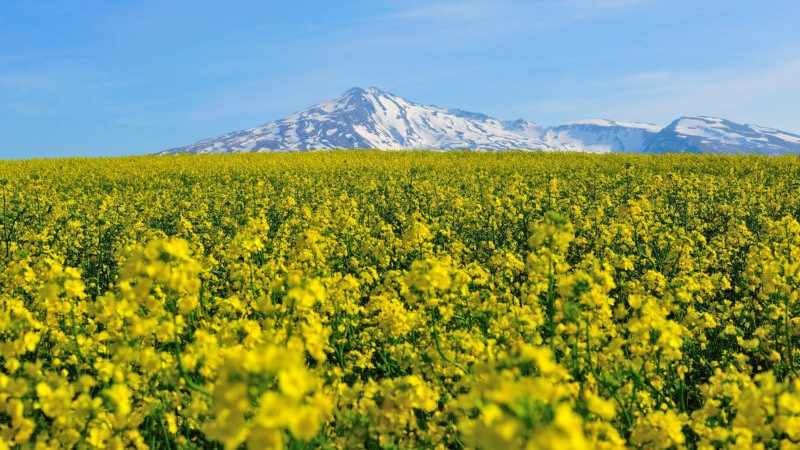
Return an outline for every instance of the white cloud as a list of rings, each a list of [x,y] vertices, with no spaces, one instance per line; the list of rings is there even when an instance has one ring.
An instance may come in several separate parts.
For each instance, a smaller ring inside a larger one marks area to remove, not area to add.
[[[386,14],[362,17],[359,22],[361,26],[354,31],[362,40],[365,29],[371,34],[370,43],[397,46],[415,47],[421,50],[449,50],[466,49],[476,42],[509,35],[522,27],[521,17],[528,16],[528,8],[517,7],[508,1],[474,1],[455,2],[413,3],[409,6],[404,6]],[[534,19],[527,17],[525,26],[530,27]]]
[[[585,19],[606,15],[612,13],[628,10],[648,4],[660,3],[664,0],[568,0],[562,4],[570,12],[573,17]]]
[[[40,103],[18,101],[14,101],[7,104],[6,106],[9,111],[22,116],[38,116],[50,113],[52,112],[52,108]]]
[[[35,73],[25,74],[16,73],[18,74],[10,74],[0,75],[0,90],[8,90],[18,92],[43,91],[52,91],[60,88],[61,83],[58,79],[46,74]]]
[[[800,102],[800,58],[764,67],[736,70],[672,71],[635,73],[621,80],[617,85],[624,103],[617,104],[611,111],[628,116],[658,117],[663,120],[668,115],[701,114],[720,116],[736,121],[751,122],[796,132],[800,131],[800,120],[796,116],[797,106]]]
[[[466,22],[484,20],[490,15],[494,15],[498,10],[495,4],[478,1],[471,2],[462,2],[439,4],[427,4],[395,12],[379,17],[385,20],[416,21]]]
[[[800,118],[797,114],[797,107],[800,103],[800,59],[791,59],[765,66],[740,69],[642,71],[633,73],[614,80],[576,80],[553,91],[551,95],[517,107],[517,113],[531,120],[554,125],[573,120],[603,118],[625,121],[639,121],[665,125],[683,115],[705,115],[722,117],[739,123],[751,123],[796,133],[800,133]],[[577,84],[584,88],[577,92]]]

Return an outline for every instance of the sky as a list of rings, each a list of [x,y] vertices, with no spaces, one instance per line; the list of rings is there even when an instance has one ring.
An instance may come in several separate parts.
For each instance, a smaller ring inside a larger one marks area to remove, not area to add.
[[[549,126],[593,117],[665,125],[683,115],[708,115],[800,133],[800,3],[795,0],[441,0],[258,1],[254,0],[3,0],[0,4],[0,159],[118,156],[148,154],[274,121],[314,104],[336,97],[352,87],[376,87],[418,103],[481,112],[502,120],[523,118]]]

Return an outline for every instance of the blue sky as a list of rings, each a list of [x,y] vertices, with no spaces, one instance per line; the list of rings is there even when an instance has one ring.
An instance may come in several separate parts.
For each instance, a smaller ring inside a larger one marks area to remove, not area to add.
[[[800,133],[800,2],[793,0],[548,0],[374,1],[136,0],[5,0],[0,3],[0,158],[127,155],[151,153],[269,122],[335,96],[352,87],[378,87],[415,102],[482,112],[500,119],[524,118],[550,126],[591,117],[665,124],[682,115],[708,115]]]

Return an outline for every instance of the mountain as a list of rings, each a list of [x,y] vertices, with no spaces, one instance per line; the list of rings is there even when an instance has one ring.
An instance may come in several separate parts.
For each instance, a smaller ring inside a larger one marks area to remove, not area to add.
[[[458,110],[448,110],[433,106],[420,105],[374,88],[365,89],[353,88],[341,96],[300,111],[286,118],[257,127],[202,141],[190,146],[169,150],[164,153],[220,153],[250,151],[277,151],[348,148],[403,149],[476,149],[499,150],[513,148],[537,149],[547,147],[545,143],[532,136],[526,137],[506,129],[501,122],[485,115]]]
[[[546,145],[545,149],[553,149],[569,151],[582,151],[599,153],[614,152],[639,152],[645,139],[660,131],[661,127],[652,124],[633,122],[618,122],[602,119],[574,122],[554,127],[546,127],[520,119],[514,122],[506,122],[506,128],[523,135],[541,139]]]
[[[643,147],[650,153],[684,152],[721,154],[752,153],[769,155],[790,154],[800,154],[800,136],[793,134],[755,125],[742,125],[724,119],[701,116],[696,117],[684,117],[677,119],[657,133],[645,139]]]
[[[668,152],[800,154],[800,136],[754,125],[741,125],[726,120],[707,117],[681,117],[666,127],[634,122],[619,122],[601,119],[582,121],[551,127],[521,119],[514,121],[501,121],[480,113],[414,103],[376,88],[354,88],[337,97],[297,112],[285,118],[253,128],[234,132],[183,147],[166,150],[160,154],[193,153],[216,153],[313,150],[338,148],[451,150],[458,149],[502,150],[514,149],[583,151],[594,152],[664,153]]]

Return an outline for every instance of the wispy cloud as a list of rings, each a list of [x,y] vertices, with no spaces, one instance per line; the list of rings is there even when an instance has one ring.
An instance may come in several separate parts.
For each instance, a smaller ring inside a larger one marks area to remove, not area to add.
[[[5,107],[12,112],[21,116],[39,116],[51,113],[52,109],[48,106],[42,103],[38,103],[22,101],[11,101]]]
[[[665,0],[568,0],[562,4],[570,12],[573,17],[585,19],[634,9],[642,6],[659,3],[661,3]]]
[[[574,120],[593,118],[648,122],[664,126],[683,115],[707,115],[721,117],[738,122],[762,125],[796,133],[800,132],[800,119],[797,114],[797,106],[800,102],[800,57],[754,67],[738,69],[728,68],[688,70],[668,69],[664,70],[633,72],[615,79],[583,79],[552,87],[551,94],[514,107],[516,115],[551,125],[555,125]]]
[[[609,83],[615,97],[572,99],[572,110],[599,112],[598,104],[605,105],[606,115],[622,119],[649,118],[653,121],[662,122],[674,119],[681,115],[703,114],[724,117],[735,121],[750,122],[796,132],[800,131],[800,121],[797,117],[795,105],[800,104],[800,59],[794,59],[763,67],[735,70],[730,69],[638,72]]]
[[[756,100],[761,97],[776,93],[790,93],[800,91],[800,58],[757,68],[733,70],[727,69],[687,71],[663,71],[634,73],[622,79],[617,85],[624,89],[645,93],[649,91],[672,94],[681,94],[694,97],[704,97],[716,104],[734,104]]]
[[[367,28],[373,36],[372,44],[414,47],[424,50],[430,49],[441,50],[450,50],[468,47],[476,42],[489,40],[506,35],[519,28],[518,17],[509,1],[498,1],[494,2],[474,0],[459,2],[447,1],[443,2],[403,4],[395,10],[379,15],[362,17],[359,21],[358,33]]]
[[[649,3],[654,3],[661,0],[567,0],[565,3],[572,8],[601,10],[605,10],[629,7]]]
[[[7,74],[0,74],[0,110],[4,110],[16,115],[29,117],[46,115],[53,112],[53,102],[47,100],[58,95],[63,89],[63,83],[56,77],[43,73],[11,73]]]
[[[458,2],[438,4],[424,4],[407,8],[378,17],[379,19],[393,21],[397,20],[402,21],[432,21],[456,23],[457,22],[466,22],[484,20],[489,16],[494,16],[499,12],[501,3],[490,3],[482,1],[473,1],[471,2]]]
[[[0,91],[8,91],[18,93],[37,91],[51,91],[59,89],[62,85],[61,81],[49,74],[37,73],[11,73],[0,75]]]

